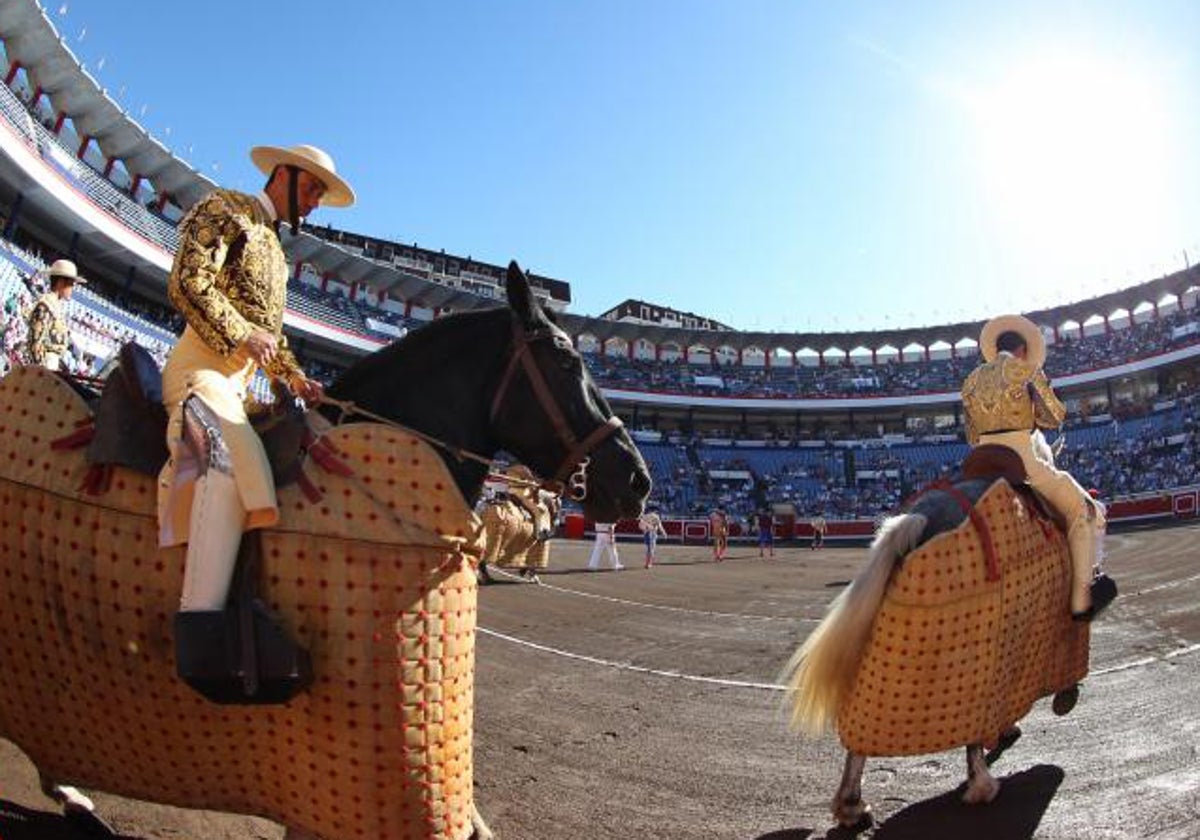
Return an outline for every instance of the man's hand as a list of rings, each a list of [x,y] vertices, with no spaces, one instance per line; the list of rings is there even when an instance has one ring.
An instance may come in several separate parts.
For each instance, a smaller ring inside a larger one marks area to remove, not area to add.
[[[289,384],[289,388],[294,395],[302,399],[307,404],[311,406],[320,403],[324,397],[324,390],[322,384],[301,374],[293,378]]]
[[[275,357],[278,351],[278,342],[274,335],[264,330],[258,330],[251,333],[242,343],[239,348],[245,351],[259,367],[267,367]]]

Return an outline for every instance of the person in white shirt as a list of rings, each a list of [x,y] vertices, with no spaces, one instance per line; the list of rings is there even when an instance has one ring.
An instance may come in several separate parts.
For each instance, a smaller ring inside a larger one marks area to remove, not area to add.
[[[595,523],[595,541],[588,566],[589,571],[595,571],[599,569],[602,555],[606,555],[610,558],[611,566],[614,571],[622,569],[624,565],[620,563],[615,537],[615,523]]]
[[[649,569],[653,566],[656,559],[657,538],[667,536],[661,517],[658,513],[656,508],[652,507],[639,517],[639,527],[642,532],[646,548],[645,563],[645,568]]]

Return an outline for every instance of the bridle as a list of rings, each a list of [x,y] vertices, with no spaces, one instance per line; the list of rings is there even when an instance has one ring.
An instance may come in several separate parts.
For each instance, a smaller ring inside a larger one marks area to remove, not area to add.
[[[588,454],[624,425],[618,416],[612,415],[580,441],[573,432],[533,356],[531,346],[535,341],[550,340],[559,349],[572,350],[569,339],[559,331],[549,326],[530,331],[526,330],[518,318],[514,317],[511,348],[505,370],[492,402],[488,422],[494,422],[519,372],[523,370],[539,404],[551,423],[556,435],[566,452],[562,461],[552,477],[552,482],[565,487],[566,493],[574,501],[583,501],[587,496],[587,468],[590,462]]]

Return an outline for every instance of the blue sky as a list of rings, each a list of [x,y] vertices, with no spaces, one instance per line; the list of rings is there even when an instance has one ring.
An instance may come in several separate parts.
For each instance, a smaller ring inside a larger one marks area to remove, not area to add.
[[[628,296],[705,314],[744,330],[843,330],[954,321],[1075,300],[1153,277],[1200,258],[1200,180],[1193,146],[1200,103],[1195,33],[1200,32],[1200,5],[1192,2],[821,3],[796,0],[694,0],[359,2],[152,3],[123,0],[62,0],[46,7],[68,44],[106,88],[164,142],[223,184],[247,190],[261,183],[245,154],[251,144],[312,142],[331,151],[360,196],[351,211],[320,210],[311,220],[498,263],[511,259],[572,283],[575,313],[597,314]]]

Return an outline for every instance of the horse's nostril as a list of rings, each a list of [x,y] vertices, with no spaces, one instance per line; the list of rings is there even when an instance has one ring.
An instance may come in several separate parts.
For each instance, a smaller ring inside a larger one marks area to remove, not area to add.
[[[630,483],[633,490],[640,496],[648,495],[651,488],[651,481],[649,475],[643,470],[639,469],[635,469],[631,477]]]

